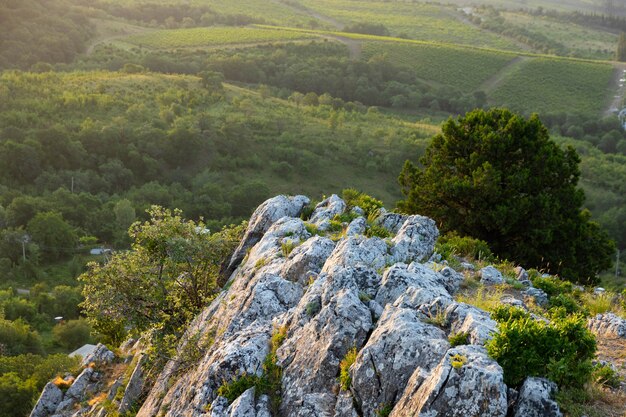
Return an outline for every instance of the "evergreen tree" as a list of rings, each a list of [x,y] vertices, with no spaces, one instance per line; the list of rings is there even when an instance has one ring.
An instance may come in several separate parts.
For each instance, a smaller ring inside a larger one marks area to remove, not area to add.
[[[420,169],[407,160],[399,178],[406,199],[397,204],[403,212],[423,214],[434,218],[444,232],[454,230],[460,234],[487,241],[496,255],[519,262],[526,267],[538,267],[572,280],[588,283],[595,282],[597,273],[610,266],[614,245],[596,223],[590,221],[590,213],[581,210],[585,194],[577,186],[580,173],[578,168],[579,158],[572,146],[562,150],[549,137],[548,132],[535,114],[527,120],[504,109],[474,110],[455,121],[451,119],[443,125],[442,133],[434,137],[421,162],[425,168]]]

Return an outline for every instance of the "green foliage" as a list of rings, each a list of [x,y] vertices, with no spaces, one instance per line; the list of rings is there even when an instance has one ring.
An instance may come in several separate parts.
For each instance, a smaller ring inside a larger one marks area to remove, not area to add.
[[[91,334],[92,332],[92,328],[86,320],[81,318],[77,320],[71,320],[57,325],[52,329],[53,336],[53,340],[59,345],[64,347],[68,351],[72,351],[80,347],[85,344],[93,341]]]
[[[309,302],[306,306],[306,312],[308,316],[312,317],[316,315],[321,309],[321,304],[319,300],[314,300],[316,301]]]
[[[50,259],[57,259],[74,251],[78,239],[72,226],[65,221],[60,213],[50,212],[38,213],[28,224],[27,229],[29,233],[42,250],[46,257]]]
[[[253,375],[245,374],[229,382],[225,382],[219,387],[217,391],[217,395],[225,397],[230,403],[236,399],[247,390],[258,385],[259,383],[260,377]]]
[[[152,334],[162,339],[168,336],[179,335],[184,329],[185,324],[213,298],[223,284],[220,272],[222,266],[239,242],[245,225],[229,227],[218,233],[210,233],[203,223],[183,219],[180,210],[172,211],[155,206],[149,212],[151,219],[143,223],[136,222],[128,231],[133,241],[132,251],[115,253],[105,265],[90,263],[88,271],[79,278],[85,285],[83,291],[85,299],[82,305],[87,317],[98,332],[111,337],[117,337],[120,327],[126,327],[139,332],[158,328]]]
[[[504,109],[494,109],[487,111],[477,110],[444,124],[442,134],[435,136],[421,161],[425,169],[419,169],[407,160],[399,178],[406,199],[397,204],[403,212],[425,214],[439,222],[444,232],[453,230],[461,234],[486,241],[497,256],[506,259],[513,259],[522,264],[542,267],[567,279],[590,283],[595,282],[597,273],[609,267],[614,248],[606,233],[590,220],[589,212],[580,210],[584,197],[582,190],[576,188],[579,176],[578,164],[580,160],[573,147],[562,150],[550,139],[547,131],[536,115],[527,120]]]
[[[43,354],[42,340],[37,332],[32,330],[30,326],[21,319],[10,321],[5,319],[0,316],[0,354],[11,356],[29,353],[36,354]]]
[[[484,241],[467,236],[461,237],[453,231],[451,231],[442,236],[438,239],[435,247],[435,251],[442,255],[443,259],[447,259],[449,260],[454,256],[478,260],[483,260],[487,262],[493,262],[495,259],[487,243]]]
[[[533,286],[542,290],[550,297],[556,296],[560,294],[571,293],[573,289],[573,286],[571,282],[565,281],[553,276],[542,277],[538,275],[533,275],[529,274]]]
[[[155,31],[144,34],[134,35],[124,38],[124,42],[150,48],[159,49],[236,44],[255,43],[277,41],[284,41],[311,38],[310,34],[275,29],[244,27],[240,28],[236,27],[211,27],[207,28],[198,28],[167,30]]]
[[[341,389],[345,390],[349,389],[352,381],[350,373],[350,368],[355,361],[358,353],[356,347],[354,347],[348,351],[345,356],[340,363],[340,370],[339,381]]]
[[[591,361],[594,357],[596,349],[595,339],[586,327],[586,320],[580,315],[565,316],[553,315],[549,323],[534,319],[523,310],[511,307],[500,307],[492,316],[498,323],[498,333],[486,345],[488,353],[504,368],[505,384],[512,386],[519,386],[527,376],[537,376],[546,377],[554,381],[560,386],[581,386],[591,378]]]
[[[601,385],[613,388],[620,388],[621,378],[619,373],[607,364],[598,364],[593,367],[592,376],[593,380],[597,383]]]
[[[377,417],[388,417],[393,409],[393,405],[392,405],[384,403],[379,406],[379,407],[375,412]]]
[[[10,417],[22,417],[29,414],[33,407],[45,384],[56,376],[65,372],[76,373],[80,366],[78,358],[69,358],[66,354],[50,355],[45,357],[29,354],[14,356],[0,356],[0,394],[4,400],[0,402],[0,415]]]
[[[554,296],[551,296],[549,300],[549,304],[551,308],[560,308],[564,309],[567,314],[572,314],[582,312],[582,310],[578,302],[571,296],[567,294],[562,293]]]
[[[455,346],[465,345],[469,343],[469,334],[466,332],[457,332],[459,333],[451,334],[449,335],[448,339],[451,347],[457,347]]]
[[[289,240],[286,242],[281,243],[281,252],[283,256],[284,257],[288,257],[293,250],[294,249],[298,246],[296,242],[292,240]]]

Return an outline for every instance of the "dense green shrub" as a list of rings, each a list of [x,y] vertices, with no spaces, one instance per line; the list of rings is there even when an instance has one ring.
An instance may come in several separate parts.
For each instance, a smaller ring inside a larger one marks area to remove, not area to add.
[[[377,199],[359,191],[355,189],[350,188],[348,189],[344,189],[342,193],[342,197],[346,203],[348,212],[352,207],[357,206],[364,210],[366,218],[375,213],[383,207],[383,202]]]
[[[457,347],[455,346],[465,345],[469,343],[468,339],[470,335],[466,332],[458,332],[460,333],[450,334],[448,338],[448,339],[450,343],[451,347]]]
[[[358,353],[356,347],[354,347],[347,352],[345,357],[340,363],[340,374],[339,379],[340,387],[344,390],[349,390],[352,380],[350,373],[350,368],[355,361]]]
[[[580,315],[553,314],[550,322],[534,319],[526,312],[517,307],[498,307],[492,316],[498,323],[498,333],[486,345],[488,352],[504,369],[504,379],[508,386],[519,386],[527,376],[535,376],[546,377],[554,381],[560,386],[581,386],[590,379],[592,369],[591,362],[595,354],[596,348],[595,338],[586,327],[586,320]]]
[[[537,276],[535,277],[531,276],[531,281],[535,287],[545,291],[547,295],[551,297],[555,296],[559,294],[567,293],[571,293],[573,289],[572,283],[567,281],[561,280],[559,278],[550,276],[546,277]]]

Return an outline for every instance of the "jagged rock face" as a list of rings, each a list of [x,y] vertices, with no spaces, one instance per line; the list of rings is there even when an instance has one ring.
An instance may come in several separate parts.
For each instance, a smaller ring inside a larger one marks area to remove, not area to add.
[[[46,417],[54,413],[63,398],[63,391],[50,381],[44,388],[35,406],[30,415],[30,417]]]
[[[507,411],[507,388],[503,382],[502,369],[488,357],[481,346],[465,346],[449,349],[448,336],[451,332],[468,331],[471,343],[483,344],[497,328],[488,313],[471,306],[455,303],[452,297],[464,277],[450,268],[439,269],[435,264],[422,264],[431,258],[438,232],[433,220],[420,216],[405,216],[383,211],[376,222],[389,230],[392,235],[389,239],[364,237],[368,225],[363,217],[356,217],[336,242],[324,236],[313,236],[309,231],[324,230],[333,218],[347,209],[346,203],[334,194],[316,206],[308,225],[298,217],[308,202],[306,197],[276,197],[265,202],[255,211],[242,242],[231,260],[230,288],[221,294],[190,325],[178,349],[182,353],[188,340],[209,340],[204,356],[193,367],[181,368],[177,360],[170,361],[159,376],[137,416],[142,417],[232,417],[239,416],[268,417],[272,415],[269,398],[251,388],[231,403],[217,394],[221,385],[245,375],[262,375],[272,333],[280,326],[287,329],[284,341],[276,353],[277,365],[282,367],[280,415],[292,417],[375,417],[381,409],[393,409],[393,416],[504,416]],[[349,371],[352,382],[349,390],[341,390],[338,381],[341,361],[353,347],[359,352]],[[464,356],[465,362],[458,368],[455,355]]]
[[[364,415],[374,415],[382,406],[395,404],[399,398],[412,374],[419,368],[425,376],[436,366],[449,347],[446,334],[440,329],[421,321],[419,313],[415,309],[394,307],[388,303],[373,333],[367,343],[359,353],[352,370],[354,395]]]
[[[421,375],[414,374],[406,388],[402,397],[391,413],[391,417],[417,416],[428,417],[441,417],[498,416],[505,417],[507,413],[507,388],[503,381],[503,375],[501,367],[492,359],[488,357],[483,347],[467,345],[450,349],[444,356],[441,362],[425,381],[421,382]]]
[[[588,327],[592,332],[598,336],[612,338],[626,338],[626,320],[612,313],[605,314],[598,314],[588,320]]]
[[[514,417],[562,417],[558,404],[552,399],[558,388],[555,383],[543,378],[529,377],[524,382],[520,390],[517,402],[514,409],[515,410]]]
[[[87,366],[92,363],[99,365],[107,364],[112,362],[115,358],[115,354],[111,351],[104,345],[101,343],[99,343],[94,351],[83,359],[81,363],[82,366]]]

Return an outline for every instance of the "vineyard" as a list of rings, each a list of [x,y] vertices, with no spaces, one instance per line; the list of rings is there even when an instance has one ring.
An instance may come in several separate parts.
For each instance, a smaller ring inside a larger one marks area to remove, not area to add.
[[[272,29],[244,27],[212,27],[210,28],[200,28],[165,30],[156,31],[124,38],[124,42],[139,46],[157,49],[166,49],[186,47],[217,46],[221,45],[257,43],[305,39],[314,37],[313,35],[301,32]]]
[[[536,58],[527,61],[517,67],[495,90],[489,97],[494,104],[505,105],[515,110],[527,113],[534,112],[592,114],[599,114],[607,103],[608,87],[613,70],[609,64],[599,63],[582,62],[571,60]]]
[[[494,52],[460,48],[452,46],[404,43],[400,42],[365,42],[362,50],[363,58],[368,59],[376,55],[383,55],[391,62],[410,68],[416,72],[420,78],[442,84],[452,86],[466,92],[471,92],[475,90],[485,81],[504,67],[513,59],[513,55]]]
[[[236,1],[226,0],[152,0],[150,2],[162,5],[182,4],[192,6],[206,6],[218,13],[225,15],[245,15],[266,23],[279,24],[288,24],[294,26],[305,26],[309,27],[313,18],[305,13],[278,1],[250,0],[238,0]],[[141,0],[105,0],[110,3],[133,6],[147,2]],[[324,26],[322,22],[318,22],[318,26]]]
[[[460,44],[511,50],[519,50],[515,43],[492,33],[484,31],[472,25],[461,21],[455,8],[436,4],[394,2],[391,8],[388,3],[352,0],[300,0],[301,4],[312,10],[331,17],[346,24],[365,22],[375,22],[388,28],[392,35],[406,37],[410,39]]]

